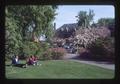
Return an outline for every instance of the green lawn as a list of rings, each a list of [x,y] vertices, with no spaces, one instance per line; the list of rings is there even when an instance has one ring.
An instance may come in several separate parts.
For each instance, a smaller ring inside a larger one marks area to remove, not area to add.
[[[114,78],[114,71],[106,69],[105,69],[98,67],[90,65],[80,63],[72,61],[64,60],[60,60],[54,61],[56,60],[52,60],[50,61],[39,61],[39,63],[43,64],[40,66],[30,66],[26,68],[14,67],[6,66],[6,78],[9,79],[31,79],[29,78],[36,79],[56,79],[54,78],[59,79],[110,79]],[[10,64],[10,62],[5,63],[8,64]]]

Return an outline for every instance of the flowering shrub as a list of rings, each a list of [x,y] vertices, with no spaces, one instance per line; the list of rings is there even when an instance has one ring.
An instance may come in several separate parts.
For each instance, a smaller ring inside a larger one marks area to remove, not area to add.
[[[47,51],[45,52],[44,52],[40,59],[45,60],[51,60],[52,58],[51,57],[51,53]]]
[[[102,38],[104,38],[110,36],[110,30],[106,28],[88,28],[90,29],[86,28],[88,29],[84,28],[86,29],[80,29],[76,31],[76,35],[74,39],[75,39],[74,42],[75,44],[84,45],[82,46],[86,47],[90,44],[96,40],[101,37]]]
[[[54,60],[58,59],[62,59],[62,57],[66,54],[66,50],[63,48],[51,48],[47,50],[43,55],[44,60],[49,60],[53,59]]]

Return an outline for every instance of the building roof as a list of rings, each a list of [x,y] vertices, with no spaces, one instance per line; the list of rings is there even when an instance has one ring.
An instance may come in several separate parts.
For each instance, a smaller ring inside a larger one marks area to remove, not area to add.
[[[61,31],[59,30],[64,31],[74,30],[78,28],[78,27],[77,23],[73,23],[69,24],[65,24],[61,26],[61,27],[57,29],[57,31]]]

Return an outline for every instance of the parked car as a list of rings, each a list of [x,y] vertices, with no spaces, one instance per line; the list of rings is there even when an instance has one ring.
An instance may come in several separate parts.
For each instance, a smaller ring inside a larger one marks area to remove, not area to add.
[[[71,47],[67,45],[64,45],[65,50],[66,49],[69,49]]]

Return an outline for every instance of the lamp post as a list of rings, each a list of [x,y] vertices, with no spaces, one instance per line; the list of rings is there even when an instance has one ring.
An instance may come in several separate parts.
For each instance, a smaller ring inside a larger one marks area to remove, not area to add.
[[[78,53],[78,44],[79,42],[77,40],[77,55]]]

